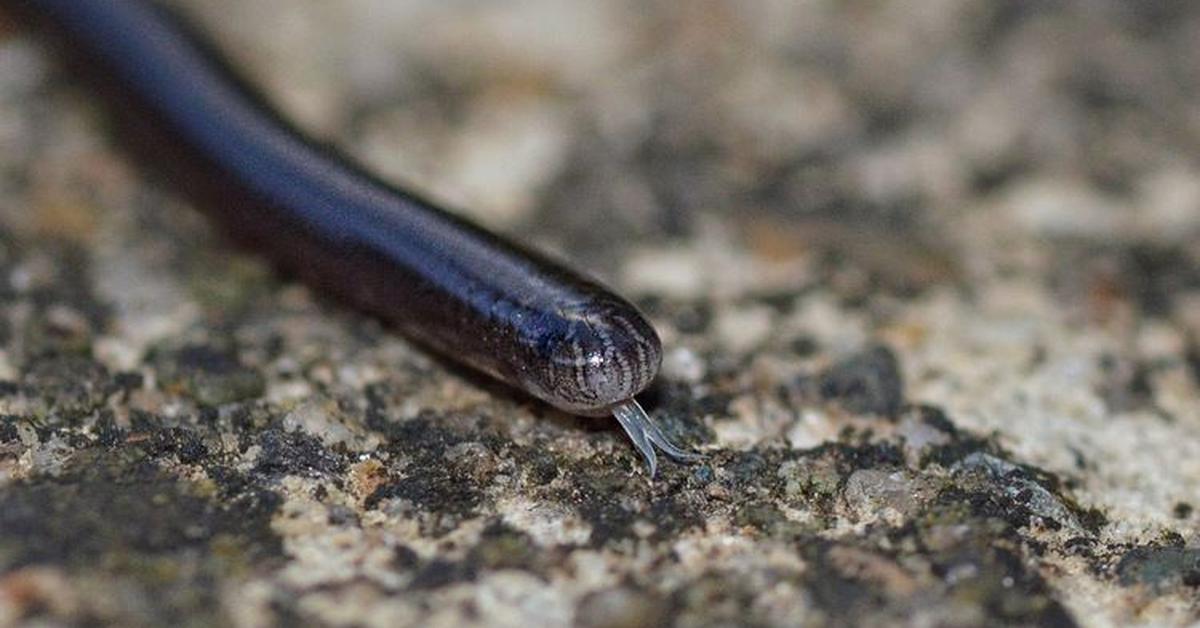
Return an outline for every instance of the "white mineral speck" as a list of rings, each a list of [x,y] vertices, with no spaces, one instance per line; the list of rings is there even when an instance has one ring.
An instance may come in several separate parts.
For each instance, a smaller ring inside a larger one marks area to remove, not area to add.
[[[706,364],[697,352],[687,347],[678,346],[665,352],[661,369],[663,375],[667,378],[693,384],[702,380],[706,372]]]

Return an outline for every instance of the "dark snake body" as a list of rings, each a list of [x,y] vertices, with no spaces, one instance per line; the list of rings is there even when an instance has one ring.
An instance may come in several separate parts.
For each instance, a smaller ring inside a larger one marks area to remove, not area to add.
[[[181,22],[163,8],[144,0],[2,0],[0,4],[57,36],[68,57],[111,103],[133,145],[145,147],[177,186],[186,189],[227,231],[310,284],[384,320],[433,351],[499,379],[567,412],[601,416],[628,402],[655,378],[661,359],[659,336],[635,307],[596,282],[453,215],[414,194],[379,180],[331,149],[310,140],[281,117]]]

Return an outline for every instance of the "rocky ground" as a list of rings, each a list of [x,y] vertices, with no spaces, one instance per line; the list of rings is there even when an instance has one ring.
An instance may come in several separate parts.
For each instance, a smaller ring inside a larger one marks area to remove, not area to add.
[[[0,33],[0,624],[450,626],[1002,625],[1186,625],[1200,618],[1200,8],[1186,1],[661,1],[178,0],[292,117],[393,180],[410,182],[481,222],[562,255],[632,297],[654,321],[667,346],[662,375],[643,401],[671,435],[706,454],[698,466],[664,465],[654,483],[612,421],[568,417],[432,358],[373,321],[308,291],[230,245],[164,183],[127,158],[106,113],[36,42],[10,23]]]

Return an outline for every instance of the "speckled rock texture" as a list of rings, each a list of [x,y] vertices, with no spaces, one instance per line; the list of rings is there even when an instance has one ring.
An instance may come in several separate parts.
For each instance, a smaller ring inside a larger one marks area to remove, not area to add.
[[[701,465],[665,465],[654,483],[613,421],[568,417],[426,354],[375,322],[303,288],[217,234],[170,186],[128,157],[107,113],[35,39],[6,22],[0,29],[0,625],[353,626],[759,626],[1194,625],[1200,618],[1200,3],[1183,0],[1018,2],[981,0],[475,1],[395,0],[177,0],[290,116],[391,179],[416,186],[484,224],[561,255],[636,300],[660,330],[667,351],[661,376],[642,401],[672,437],[706,454]]]

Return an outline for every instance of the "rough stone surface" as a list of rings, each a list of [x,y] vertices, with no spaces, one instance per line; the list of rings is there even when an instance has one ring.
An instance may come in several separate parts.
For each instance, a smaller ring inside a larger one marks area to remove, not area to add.
[[[1185,625],[1200,622],[1200,48],[1200,4],[1182,1],[1065,0],[1060,2],[703,0],[699,2],[177,0],[294,119],[394,180],[408,181],[490,225],[564,256],[636,299],[660,331],[667,349],[663,375],[642,400],[668,433],[706,455],[697,466],[665,465],[654,483],[613,422],[565,416],[432,358],[380,325],[279,276],[251,253],[235,250],[165,183],[128,158],[104,110],[74,83],[40,44],[9,24],[0,27],[0,625],[675,626]]]

